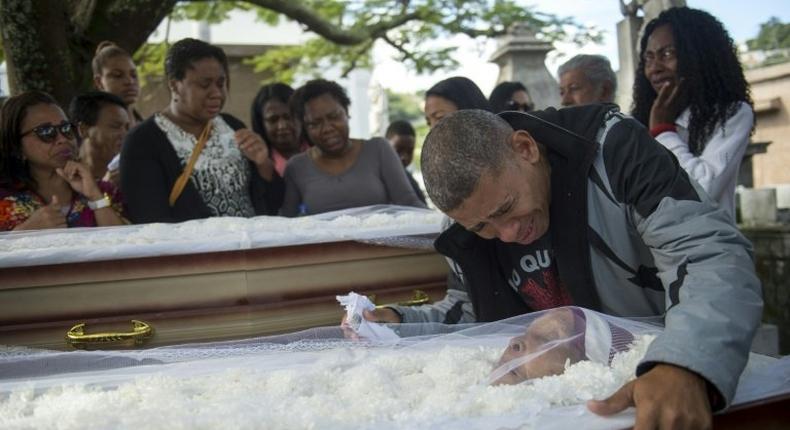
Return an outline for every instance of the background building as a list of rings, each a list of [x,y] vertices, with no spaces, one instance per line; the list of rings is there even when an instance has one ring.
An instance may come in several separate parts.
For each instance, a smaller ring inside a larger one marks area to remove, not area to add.
[[[790,113],[788,109],[790,102],[790,62],[782,64],[747,70],[746,77],[751,86],[752,96],[755,103],[756,127],[752,140],[756,142],[769,142],[765,153],[753,155],[753,187],[764,187],[773,185],[790,183],[790,120]]]

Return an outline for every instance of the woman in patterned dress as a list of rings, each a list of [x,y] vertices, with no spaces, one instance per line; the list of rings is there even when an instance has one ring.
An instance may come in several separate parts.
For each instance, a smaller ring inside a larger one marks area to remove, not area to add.
[[[124,223],[121,213],[121,198],[111,183],[95,180],[86,166],[74,160],[76,153],[76,127],[71,123],[52,97],[43,92],[31,91],[12,97],[5,102],[0,113],[0,231],[120,225]]]

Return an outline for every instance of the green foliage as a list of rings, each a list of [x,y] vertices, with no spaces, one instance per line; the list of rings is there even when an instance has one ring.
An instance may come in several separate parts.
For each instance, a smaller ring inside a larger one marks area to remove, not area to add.
[[[405,93],[397,93],[387,89],[386,92],[389,104],[389,123],[399,120],[405,120],[415,125],[424,121],[424,116],[422,108],[423,99],[421,95]]]
[[[288,45],[272,49],[263,54],[246,60],[256,71],[269,77],[267,81],[293,82],[295,76],[319,76],[327,68],[340,66],[343,76],[355,68],[363,68],[372,66],[371,50],[376,43],[384,43],[395,49],[399,60],[418,73],[426,73],[458,67],[452,53],[458,48],[441,42],[456,34],[464,34],[472,38],[488,38],[502,35],[513,23],[527,23],[540,39],[551,41],[569,41],[579,44],[602,41],[602,33],[594,28],[586,28],[571,19],[538,12],[532,7],[522,5],[519,0],[313,0],[289,3],[278,11],[255,5],[255,0],[245,1],[210,0],[198,2],[179,2],[169,17],[172,21],[194,20],[216,23],[226,20],[233,9],[254,11],[262,24],[275,25],[288,18],[280,13],[291,7],[302,8],[299,15],[295,15],[305,30],[313,30],[308,24],[317,22],[342,32],[346,39],[315,37],[299,45]],[[162,72],[163,46],[146,45],[137,52],[144,78]]]
[[[752,51],[758,50],[766,52],[766,57],[760,66],[766,66],[790,61],[790,23],[783,23],[778,17],[771,17],[769,20],[761,24],[759,33],[755,38],[746,41],[748,49]]]
[[[256,11],[258,21],[267,24],[271,26],[277,26],[280,22],[280,14],[276,12],[269,9],[258,7],[252,9]]]
[[[780,19],[776,17],[772,17],[766,22],[761,24],[759,34],[754,38],[746,41],[749,50],[763,50],[768,51],[773,50],[790,48],[790,23],[782,23]]]
[[[334,24],[353,34],[366,34],[364,41],[351,45],[341,45],[318,36],[303,45],[278,48],[249,60],[256,70],[270,76],[272,80],[291,81],[294,75],[317,75],[329,65],[341,65],[344,75],[354,68],[370,66],[370,52],[375,43],[384,43],[396,48],[398,59],[419,73],[426,73],[441,69],[447,70],[458,66],[452,55],[458,47],[437,43],[455,34],[464,34],[472,38],[494,37],[504,34],[513,23],[527,23],[541,39],[549,41],[569,41],[580,45],[589,42],[600,43],[603,34],[595,28],[585,28],[571,19],[537,12],[512,0],[364,0],[348,1],[306,0],[301,2],[327,22]],[[277,22],[272,11],[254,6],[259,18],[268,23]],[[405,16],[412,18],[403,23],[398,22]],[[396,21],[400,25],[386,25]]]
[[[170,45],[166,42],[161,43],[147,43],[143,45],[133,54],[133,58],[136,65],[141,86],[145,86],[151,78],[160,77],[164,77],[164,64],[167,50]]]
[[[265,19],[263,11],[272,12],[261,8],[256,8],[244,1],[226,1],[191,2],[180,2],[173,9],[167,19],[174,21],[183,21],[187,20],[202,21],[212,24],[220,23],[229,18],[233,10],[255,10],[259,12],[259,19]],[[164,62],[168,48],[170,44],[169,35],[165,35],[166,40],[162,43],[145,43],[133,54],[134,60],[138,67],[138,75],[140,79],[141,86],[145,86],[152,78],[162,77],[165,75]]]
[[[411,123],[415,129],[416,137],[414,157],[412,163],[412,167],[419,172],[420,168],[420,157],[422,145],[429,130],[425,120],[422,107],[424,98],[424,93],[397,93],[387,89],[386,92],[389,104],[389,123],[393,122],[397,120],[405,120]]]
[[[413,156],[412,165],[415,171],[421,171],[421,156],[422,148],[425,138],[430,130],[425,120],[422,120],[417,123],[412,123],[415,129],[416,134],[415,151]]]
[[[212,24],[219,23],[229,18],[230,12],[234,10],[250,10],[254,7],[243,1],[209,1],[207,2],[196,2],[178,3],[171,13],[170,18],[175,21],[191,20],[198,21],[203,21]]]
[[[369,43],[361,46],[345,46],[334,44],[318,38],[313,38],[301,45],[290,45],[269,50],[263,54],[245,60],[245,64],[253,65],[255,72],[263,73],[270,77],[261,84],[272,82],[293,82],[295,76],[303,76],[316,78],[321,77],[323,71],[335,64],[344,65],[343,75],[357,67],[366,68],[372,67],[372,60]]]

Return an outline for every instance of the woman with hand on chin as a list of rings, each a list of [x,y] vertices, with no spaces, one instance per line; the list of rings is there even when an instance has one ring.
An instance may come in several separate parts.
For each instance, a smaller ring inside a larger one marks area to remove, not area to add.
[[[682,167],[727,213],[735,222],[735,188],[741,160],[748,145],[754,122],[754,115],[748,87],[731,38],[720,22],[707,12],[683,7],[666,10],[646,26],[640,45],[642,54],[634,87],[634,117],[647,126],[657,141],[674,153]]]
[[[275,200],[282,198],[282,180],[276,173],[263,140],[236,118],[221,112],[227,97],[229,80],[227,57],[220,48],[189,37],[176,43],[168,50],[165,66],[171,93],[171,100],[168,106],[142,123],[128,134],[124,141],[121,155],[121,182],[131,221],[136,223],[157,222],[177,222],[215,216],[247,217],[269,214],[281,204]]]
[[[32,91],[9,98],[0,110],[0,230],[26,230],[73,227],[109,226],[122,224],[120,197],[111,183],[101,181],[97,183],[86,166],[74,160],[76,148],[76,127],[68,121],[64,113],[51,96],[41,92]]]

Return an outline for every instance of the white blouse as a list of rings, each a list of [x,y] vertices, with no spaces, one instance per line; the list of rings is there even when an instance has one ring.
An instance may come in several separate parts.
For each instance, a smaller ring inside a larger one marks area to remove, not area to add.
[[[698,156],[691,152],[688,145],[688,128],[690,117],[690,109],[684,110],[675,121],[677,132],[668,131],[660,134],[655,139],[675,154],[680,164],[691,178],[695,179],[702,187],[730,216],[731,220],[735,222],[735,190],[740,164],[750,140],[750,135],[754,122],[754,114],[751,106],[741,101],[738,110],[723,125],[715,129],[709,138],[702,153]]]
[[[234,131],[220,115],[213,120],[213,126],[210,137],[196,162],[190,179],[214,216],[255,217],[255,211],[250,197],[249,186],[252,170],[247,161],[235,142]],[[185,131],[163,115],[155,114],[155,123],[165,134],[178,155],[182,167],[186,166],[198,139]]]

